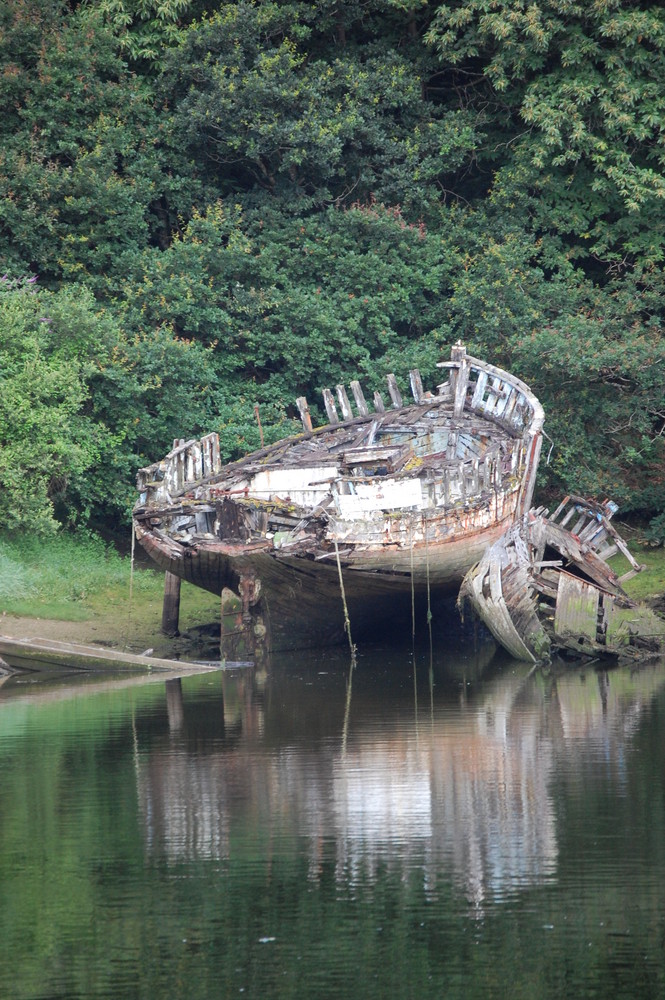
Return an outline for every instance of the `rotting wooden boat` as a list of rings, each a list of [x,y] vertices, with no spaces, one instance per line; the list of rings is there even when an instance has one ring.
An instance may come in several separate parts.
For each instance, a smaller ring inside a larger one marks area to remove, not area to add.
[[[355,415],[343,384],[336,387],[341,419],[331,390],[323,392],[329,424],[313,430],[306,398],[296,400],[305,431],[222,467],[217,434],[177,444],[165,458],[139,471],[137,481],[140,497],[132,516],[136,538],[160,567],[177,577],[220,595],[228,588],[238,594],[240,609],[233,630],[248,640],[244,648],[291,649],[345,641],[344,601],[354,639],[402,614],[408,622],[416,597],[455,594],[465,573],[487,547],[530,508],[539,456],[544,411],[525,383],[505,371],[470,356],[458,343],[442,366],[449,376],[434,392],[424,391],[419,371],[409,372],[413,403],[404,403],[394,374],[387,376],[389,408],[377,392],[372,413],[358,382],[351,383]]]
[[[631,600],[620,585],[642,569],[610,521],[617,508],[610,500],[599,503],[568,495],[551,515],[545,508],[529,511],[525,518],[515,522],[498,541],[494,542],[464,578],[458,599],[462,605],[466,600],[502,646],[518,659],[546,663],[555,651],[578,656],[614,655],[624,659],[637,659],[657,653],[665,647],[665,622],[650,609]],[[620,551],[632,567],[619,578],[606,561]]]

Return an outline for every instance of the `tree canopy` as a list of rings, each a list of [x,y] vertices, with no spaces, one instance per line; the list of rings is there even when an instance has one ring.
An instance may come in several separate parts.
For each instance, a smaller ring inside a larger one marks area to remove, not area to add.
[[[371,387],[389,370],[401,375],[416,364],[426,376],[454,340],[525,378],[544,402],[552,447],[539,484],[545,498],[567,490],[614,497],[624,508],[651,517],[660,538],[665,510],[665,351],[662,332],[665,234],[665,15],[659,5],[633,0],[459,0],[455,2],[247,0],[231,3],[197,0],[11,0],[0,9],[0,64],[5,112],[0,122],[0,449],[5,523],[44,530],[63,522],[118,523],[128,517],[135,469],[163,455],[176,437],[218,429],[226,458],[257,446],[256,402],[269,440],[294,430],[294,396],[359,376]]]

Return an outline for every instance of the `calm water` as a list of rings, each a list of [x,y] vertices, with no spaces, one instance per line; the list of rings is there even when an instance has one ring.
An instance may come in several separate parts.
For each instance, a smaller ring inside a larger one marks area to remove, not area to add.
[[[408,998],[665,998],[665,663],[635,671],[574,668],[544,675],[507,660],[492,662],[486,650],[413,660],[409,652],[387,647],[360,656],[350,685],[345,653],[294,656],[259,674],[247,669],[164,682],[106,685],[5,681],[0,690],[0,996],[15,998]]]

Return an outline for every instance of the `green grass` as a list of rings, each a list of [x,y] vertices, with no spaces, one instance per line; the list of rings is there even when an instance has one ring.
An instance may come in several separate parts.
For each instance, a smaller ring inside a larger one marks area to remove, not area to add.
[[[638,563],[647,568],[622,584],[629,596],[635,600],[646,600],[665,594],[665,547],[654,548],[643,545],[636,541],[631,541],[629,547],[632,554]],[[610,560],[611,567],[620,576],[632,569],[628,561],[623,555],[617,555]]]
[[[92,612],[88,605],[89,599],[109,591],[126,589],[129,585],[130,562],[97,537],[90,535],[70,535],[63,533],[49,539],[0,537],[0,608],[9,613],[76,621],[80,621],[90,617]],[[156,574],[144,572],[135,575],[134,586],[140,589],[161,587]]]
[[[44,540],[0,536],[0,612],[21,616],[75,622],[87,621],[116,609],[119,615],[124,613],[129,604],[131,565],[131,558],[122,556],[112,547],[95,535],[62,533]],[[140,613],[142,609],[157,619],[161,612],[164,578],[160,571],[135,567],[132,582],[132,614]],[[219,600],[215,596],[185,584],[180,598],[183,611],[204,619],[212,614],[212,621],[219,613]]]

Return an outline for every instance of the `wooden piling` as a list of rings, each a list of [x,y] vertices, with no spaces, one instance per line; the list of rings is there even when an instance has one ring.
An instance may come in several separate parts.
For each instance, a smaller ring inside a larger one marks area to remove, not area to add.
[[[418,369],[412,369],[409,373],[411,389],[414,400],[417,404],[423,403],[424,393],[421,376]]]
[[[179,622],[180,592],[181,582],[180,577],[168,571],[165,574],[165,581],[161,629],[164,634],[171,636],[176,636],[180,634],[178,628]]]
[[[325,407],[329,422],[332,425],[337,424],[339,420],[333,396],[331,392],[328,388],[323,388],[322,393]]]

